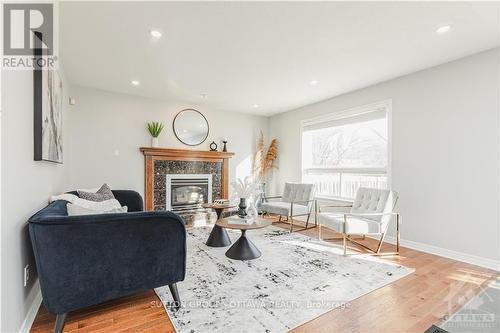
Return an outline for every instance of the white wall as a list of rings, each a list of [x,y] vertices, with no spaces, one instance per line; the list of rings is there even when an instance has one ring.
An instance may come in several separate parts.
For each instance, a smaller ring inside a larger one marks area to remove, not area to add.
[[[417,242],[492,260],[498,265],[499,255],[499,94],[499,50],[495,49],[320,102],[272,117],[270,121],[270,132],[282,143],[279,161],[279,172],[272,185],[273,192],[279,192],[285,181],[300,181],[300,120],[343,110],[387,99],[392,99],[392,188],[400,193],[399,211],[403,214],[402,239]]]
[[[264,117],[206,109],[195,105],[189,105],[173,102],[167,102],[82,87],[71,87],[77,103],[70,109],[71,147],[71,183],[73,188],[81,188],[96,187],[107,181],[113,188],[133,189],[144,193],[144,158],[138,147],[150,146],[150,136],[145,127],[147,121],[161,121],[166,125],[159,139],[161,147],[201,150],[208,150],[210,142],[215,141],[222,150],[221,137],[228,138],[228,151],[235,152],[235,156],[230,161],[230,180],[243,177],[250,174],[252,153],[260,129],[267,135],[268,119]],[[194,108],[203,113],[209,122],[210,130],[209,136],[203,144],[193,147],[184,145],[175,137],[172,127],[173,118],[183,108]]]
[[[1,332],[18,332],[32,303],[40,290],[36,283],[35,266],[28,233],[27,220],[34,213],[45,206],[50,195],[65,190],[69,182],[68,135],[66,104],[63,102],[63,129],[64,165],[33,160],[33,72],[26,70],[12,71],[4,70],[2,74],[2,88],[1,157],[2,167],[1,174],[2,178],[1,195],[1,255],[2,279],[1,283],[2,321]],[[23,272],[25,264],[30,264],[32,273],[31,282],[27,287],[23,287]],[[68,92],[65,85],[62,92]],[[66,81],[63,76],[61,71],[63,82]]]

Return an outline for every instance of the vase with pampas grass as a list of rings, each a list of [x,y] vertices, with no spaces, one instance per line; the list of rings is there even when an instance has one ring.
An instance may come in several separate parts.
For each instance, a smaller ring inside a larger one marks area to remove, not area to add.
[[[253,175],[254,179],[259,185],[258,193],[255,201],[256,201],[257,208],[260,212],[260,206],[262,199],[265,194],[265,188],[268,175],[271,170],[276,168],[276,161],[278,154],[278,144],[277,139],[272,139],[266,151],[265,147],[263,131],[260,131],[260,135],[256,147],[256,151],[254,156],[253,171]]]
[[[238,179],[234,182],[232,184],[234,194],[239,200],[239,204],[238,217],[243,218],[247,216],[247,212],[248,204],[252,205],[251,204],[254,195],[255,189],[255,184],[251,178],[251,177],[247,176],[244,180]]]

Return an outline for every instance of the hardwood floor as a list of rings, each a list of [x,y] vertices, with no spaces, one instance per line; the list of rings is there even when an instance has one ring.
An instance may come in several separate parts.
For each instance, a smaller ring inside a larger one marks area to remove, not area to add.
[[[388,262],[400,264],[415,269],[414,273],[352,301],[343,309],[335,309],[296,328],[291,332],[382,332],[386,333],[415,332],[422,333],[433,324],[440,321],[443,316],[456,312],[466,300],[471,299],[493,280],[500,277],[498,272],[402,247],[400,255],[380,258]],[[76,333],[91,332],[158,332],[169,333],[175,331],[156,294],[153,290],[108,302],[69,314],[63,331]],[[31,330],[34,333],[51,332],[56,318],[50,314],[41,306]],[[318,229],[310,229],[301,233],[316,237]],[[323,228],[323,238],[333,237],[334,233]],[[375,240],[365,239],[366,245],[375,246]],[[382,249],[388,251],[393,249],[393,245],[385,244]],[[348,249],[361,251],[350,243]],[[288,228],[287,224],[280,224],[284,227]]]

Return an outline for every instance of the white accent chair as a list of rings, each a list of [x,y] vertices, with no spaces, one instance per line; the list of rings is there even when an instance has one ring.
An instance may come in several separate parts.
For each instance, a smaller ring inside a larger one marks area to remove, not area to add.
[[[274,214],[279,215],[279,222],[282,222],[282,216],[287,216],[287,220],[290,225],[290,232],[293,232],[293,218],[300,216],[307,216],[306,226],[305,229],[308,229],[309,220],[311,215],[314,201],[314,184],[290,183],[285,183],[284,191],[282,196],[266,197],[263,198],[263,202],[260,209],[267,214]],[[282,199],[278,201],[269,201],[273,199]]]
[[[321,241],[321,227],[325,226],[337,232],[342,234],[342,238],[333,238],[343,240],[343,245],[344,255],[347,255],[347,240],[370,251],[374,255],[388,255],[399,254],[400,236],[400,225],[401,219],[399,214],[394,212],[394,210],[398,197],[396,192],[388,190],[364,188],[359,188],[352,206],[326,205],[320,207],[316,203],[316,220],[319,225],[319,238]],[[387,252],[381,253],[380,250],[390,222],[394,216],[396,220],[396,252]],[[376,235],[380,236],[377,248],[374,250],[361,243],[357,242],[352,236],[355,235],[362,235],[363,239],[368,235]],[[328,207],[351,207],[350,212],[346,213],[342,213],[322,210]]]

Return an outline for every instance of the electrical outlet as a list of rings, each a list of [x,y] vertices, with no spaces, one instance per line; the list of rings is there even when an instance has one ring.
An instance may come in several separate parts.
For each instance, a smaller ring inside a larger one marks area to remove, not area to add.
[[[24,287],[27,287],[30,277],[30,269],[29,264],[24,267]]]

